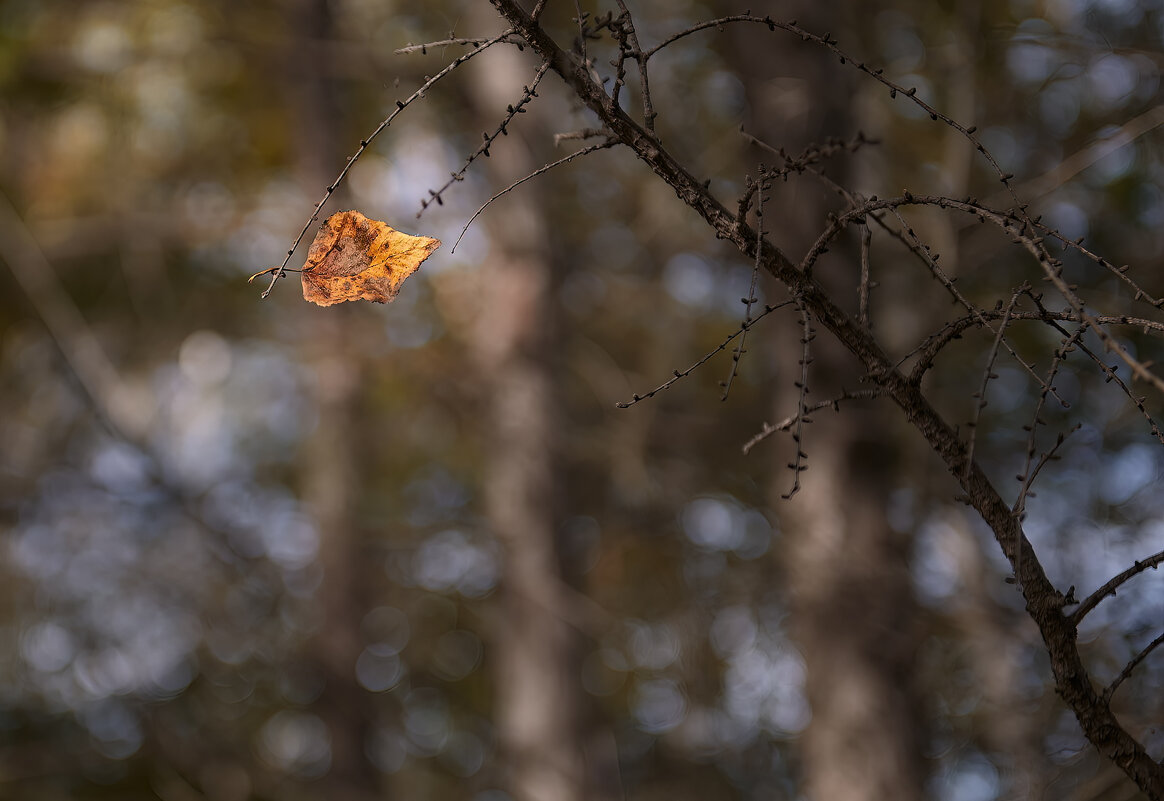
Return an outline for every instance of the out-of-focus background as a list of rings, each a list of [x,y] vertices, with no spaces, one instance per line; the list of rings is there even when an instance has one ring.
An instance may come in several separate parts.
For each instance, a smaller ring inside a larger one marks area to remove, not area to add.
[[[445,242],[390,304],[306,305],[293,275],[264,302],[245,276],[280,262],[326,186],[392,106],[467,48],[456,44],[396,55],[405,44],[495,34],[504,28],[486,2],[378,0],[3,0],[0,19],[0,797],[16,799],[473,799],[939,798],[1135,798],[1134,787],[1093,752],[1050,687],[1047,659],[995,546],[962,505],[937,460],[887,405],[858,401],[807,428],[804,490],[790,502],[792,444],[783,434],[741,453],[752,434],[795,411],[799,324],[794,311],[754,329],[725,403],[726,353],[649,401],[616,410],[716,347],[742,320],[752,270],[628,153],[606,149],[526,183],[490,206],[452,249],[467,219],[494,193],[579,144],[553,137],[593,123],[552,74],[489,152],[417,220],[422,200],[460,167],[536,76],[531,54],[500,46],[463,66],[397,119],[358,162],[324,213],[350,208]],[[1164,208],[1160,91],[1164,6],[1132,0],[773,3],[752,11],[796,18],[971,125],[1046,219],[1159,290]],[[733,209],[747,174],[780,161],[739,132],[790,151],[862,130],[880,143],[824,162],[830,177],[867,193],[929,192],[990,198],[1001,185],[965,141],[819,49],[778,31],[733,25],[684,38],[650,60],[661,140]],[[1059,431],[1081,423],[1029,502],[1027,529],[1056,584],[1085,593],[1161,545],[1160,449],[1124,398],[1081,359],[1057,379],[1072,407],[1045,413]],[[875,241],[873,326],[903,354],[959,311],[900,246]],[[1006,299],[1032,268],[1003,236],[943,214],[912,218],[968,293]],[[1164,591],[1152,573],[1091,614],[1081,634],[1097,677],[1109,681],[1164,621]],[[980,424],[978,452],[1013,499],[1037,387],[1014,361],[1000,360]],[[840,202],[820,181],[794,174],[764,207],[772,240],[799,255]],[[991,338],[968,334],[929,379],[950,421],[969,421]],[[1116,709],[1159,758],[1164,747],[1164,662],[1152,658],[1118,691]],[[629,1],[644,48],[701,20],[744,10],[727,3]],[[854,365],[822,344],[813,397],[860,384]],[[827,281],[854,283],[855,237],[820,268]],[[1123,291],[1079,261],[1068,265],[1098,303]],[[575,4],[548,0],[546,26],[568,44]],[[1026,343],[1045,371],[1056,337],[1032,328]],[[609,42],[589,41],[600,73],[611,74]],[[761,302],[785,299],[761,278]],[[638,108],[634,67],[624,94]]]

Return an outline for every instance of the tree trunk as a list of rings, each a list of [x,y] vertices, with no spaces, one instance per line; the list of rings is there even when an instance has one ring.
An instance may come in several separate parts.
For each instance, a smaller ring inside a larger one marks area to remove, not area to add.
[[[774,500],[787,546],[782,555],[789,583],[792,633],[806,663],[806,692],[813,716],[801,740],[802,781],[806,797],[815,801],[921,801],[925,776],[919,732],[920,704],[913,678],[919,615],[908,569],[909,537],[890,528],[886,509],[901,448],[894,443],[888,405],[858,402],[842,408],[840,414],[818,411],[804,428],[801,443],[773,443],[781,467],[794,460],[797,447],[807,454],[798,492],[790,500]],[[750,38],[737,42],[738,75],[745,76],[753,116],[744,126],[769,144],[796,153],[831,136],[848,139],[857,132],[850,113],[849,74],[840,72],[817,51]],[[827,211],[836,205],[835,195],[811,176],[801,175],[775,187],[765,208],[765,233],[789,254],[804,254],[823,226]],[[824,331],[810,343],[806,403],[826,400],[845,388],[855,390],[860,376],[850,355]],[[797,410],[800,398],[803,320],[791,310],[776,329],[778,362],[775,418],[780,420]],[[836,30],[836,9],[828,6],[829,23],[818,19],[825,8],[803,1],[781,11],[816,31]],[[855,258],[845,257],[845,267],[818,266],[819,279],[837,282],[839,296],[857,297]],[[774,495],[786,495],[794,484],[793,470],[778,470]],[[844,156],[824,166],[827,173],[844,184]],[[777,167],[780,160],[756,150],[755,159]]]
[[[819,801],[873,801],[877,799],[922,799],[924,774],[919,737],[919,707],[912,676],[917,640],[917,611],[907,564],[909,544],[886,520],[887,470],[874,463],[893,449],[874,432],[885,432],[885,422],[877,413],[848,408],[809,427],[804,444],[811,469],[802,476],[802,490],[779,511],[788,541],[787,566],[790,583],[793,630],[805,660],[812,721],[803,736],[803,772],[807,798]],[[818,347],[813,365],[827,370],[835,357]],[[787,397],[780,408],[789,409]]]
[[[557,471],[554,456],[555,409],[551,363],[554,336],[551,245],[536,181],[505,197],[503,210],[493,209],[490,256],[479,266],[479,316],[474,334],[488,406],[486,429],[491,432],[485,469],[487,515],[490,526],[504,547],[502,611],[493,633],[495,716],[508,789],[517,801],[577,801],[585,796],[578,709],[580,688],[576,675],[576,634],[559,615],[562,579],[555,539],[554,497]],[[520,53],[509,49],[492,53],[486,67],[471,71],[473,107],[479,131],[493,131],[504,118],[506,105],[517,102],[514,89],[531,83],[534,65]],[[489,152],[490,185],[501,186],[538,168],[531,143],[546,137],[538,125],[539,107],[535,104]],[[476,7],[478,29],[497,24],[495,15],[484,5]]]
[[[356,682],[355,665],[361,650],[360,623],[365,606],[366,578],[363,573],[364,558],[353,513],[360,485],[358,463],[362,437],[357,429],[361,364],[344,337],[351,317],[345,305],[323,311],[305,305],[301,308],[309,363],[315,372],[314,401],[319,420],[307,444],[302,477],[304,501],[317,522],[320,541],[318,560],[324,575],[315,597],[320,615],[318,631],[305,657],[324,678],[324,689],[312,707],[326,725],[330,741],[330,770],[317,786],[320,798],[366,801],[380,797],[381,778],[365,756],[364,743],[368,726],[368,694]],[[321,196],[344,159],[334,121],[338,119],[325,71],[316,59],[304,59],[304,54],[326,52],[320,45],[330,34],[333,25],[327,0],[298,0],[290,11],[294,43],[286,66],[288,100],[295,122],[297,155],[301,184],[309,197]]]

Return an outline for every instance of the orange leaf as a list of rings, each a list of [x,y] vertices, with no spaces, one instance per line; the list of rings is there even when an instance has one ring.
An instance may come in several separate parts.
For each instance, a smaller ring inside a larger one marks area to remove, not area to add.
[[[392,301],[398,293],[400,286],[441,243],[438,239],[411,236],[395,230],[383,222],[369,219],[356,210],[333,214],[321,227],[311,246],[301,275],[304,298],[323,307],[360,298],[382,303]]]

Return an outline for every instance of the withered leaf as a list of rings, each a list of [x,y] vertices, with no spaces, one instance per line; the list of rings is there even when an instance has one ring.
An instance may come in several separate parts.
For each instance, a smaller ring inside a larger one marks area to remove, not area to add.
[[[320,228],[311,246],[301,274],[304,298],[323,307],[351,300],[365,299],[381,303],[392,301],[398,293],[401,285],[441,243],[436,239],[405,234],[394,229],[385,223],[367,218],[358,211],[344,211],[332,215]]]

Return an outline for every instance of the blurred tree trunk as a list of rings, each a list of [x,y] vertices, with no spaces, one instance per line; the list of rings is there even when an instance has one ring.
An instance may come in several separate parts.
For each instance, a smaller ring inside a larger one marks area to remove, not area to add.
[[[787,545],[783,556],[789,582],[792,632],[806,662],[806,690],[813,717],[801,740],[802,787],[812,801],[919,801],[923,796],[925,773],[921,752],[919,701],[913,676],[919,617],[908,568],[909,537],[890,528],[886,503],[897,479],[902,447],[894,442],[889,406],[854,402],[837,413],[817,412],[798,446],[808,455],[798,494],[774,502]],[[849,138],[856,133],[846,89],[851,79],[815,50],[793,46],[774,48],[766,39],[740,38],[734,48],[737,74],[745,79],[753,116],[744,126],[768,143],[795,153],[830,136]],[[765,208],[765,233],[796,259],[823,229],[827,211],[836,207],[835,195],[811,176],[799,176],[775,187]],[[855,390],[860,375],[853,359],[824,332],[811,342],[807,403],[828,399],[844,385]],[[790,310],[777,330],[776,420],[798,409],[802,328],[800,317]],[[855,19],[860,10],[854,6],[848,15],[808,2],[795,2],[781,13],[799,19],[808,29],[837,32],[837,18]],[[818,279],[838,287],[839,296],[857,297],[857,269],[851,257],[817,265]],[[775,495],[787,494],[793,485],[793,471],[781,468],[776,474]],[[780,465],[793,461],[796,443],[774,443]],[[843,156],[825,165],[825,171],[845,184]],[[779,158],[755,150],[755,160],[779,167]],[[827,93],[813,88],[834,87]]]
[[[577,633],[559,616],[562,576],[555,539],[554,499],[558,472],[554,459],[555,407],[553,396],[554,306],[551,245],[540,184],[534,182],[505,197],[503,208],[493,209],[490,256],[479,266],[479,315],[474,334],[487,406],[486,505],[489,524],[504,547],[502,611],[493,631],[495,714],[507,788],[518,801],[574,801],[585,797],[577,672]],[[517,50],[496,50],[471,74],[476,131],[493,131],[503,119],[507,105],[518,101],[521,86],[530,84],[534,65]],[[503,186],[539,167],[529,142],[547,138],[537,131],[541,111],[536,103],[490,151],[490,185]],[[481,29],[496,25],[496,17],[487,5],[478,3],[469,27]]]
[[[320,310],[305,304],[298,312],[303,315],[308,361],[315,373],[314,402],[319,420],[306,446],[307,454],[301,461],[304,498],[318,525],[320,540],[319,560],[324,577],[316,593],[320,621],[306,658],[324,678],[324,689],[312,708],[326,724],[330,738],[331,767],[319,784],[319,798],[364,801],[380,797],[380,777],[365,756],[368,695],[356,682],[355,665],[361,649],[359,627],[364,609],[365,579],[361,568],[364,561],[353,512],[360,483],[358,465],[363,435],[357,430],[361,363],[344,336],[351,317],[346,306]],[[297,0],[291,9],[292,43],[286,65],[288,105],[292,108],[301,186],[313,201],[333,179],[343,158],[335,121],[341,118],[333,104],[334,91],[319,60],[326,51],[320,45],[333,30],[328,0]]]

